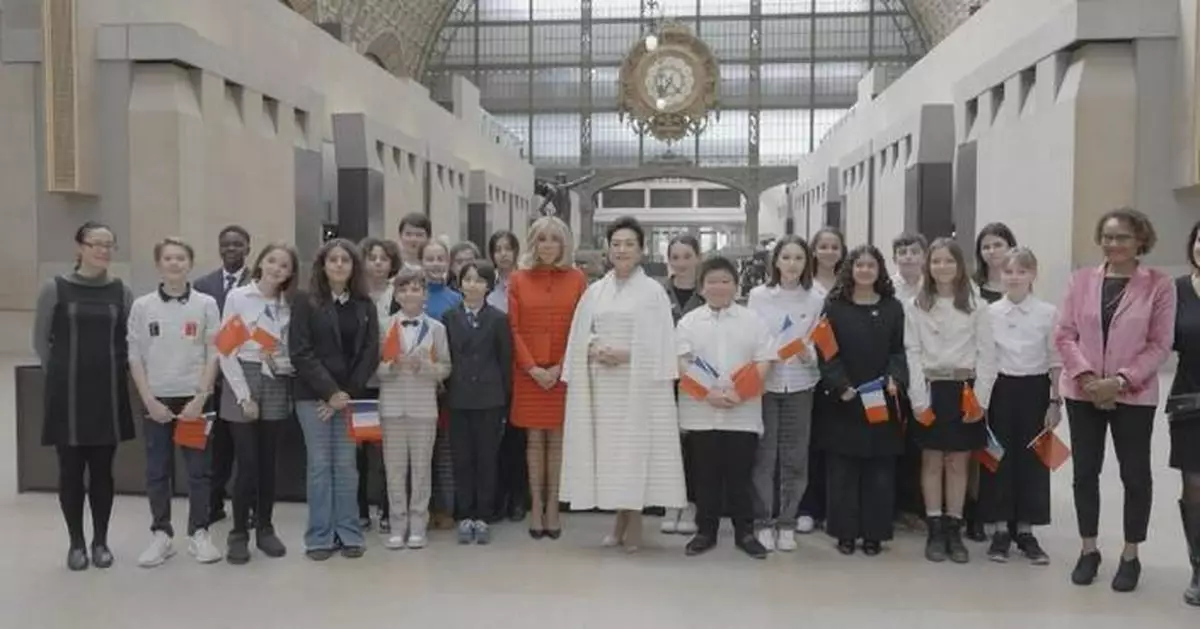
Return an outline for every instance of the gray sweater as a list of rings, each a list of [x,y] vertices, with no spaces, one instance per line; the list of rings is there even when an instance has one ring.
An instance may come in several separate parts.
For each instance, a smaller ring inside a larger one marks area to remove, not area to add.
[[[37,300],[33,336],[33,345],[42,365],[46,365],[50,356],[51,340],[50,335],[54,312],[57,305],[58,293],[55,278],[50,278],[43,284]],[[95,286],[104,286],[116,280],[106,274],[95,277],[85,277],[73,271],[62,276],[66,280],[75,284]],[[133,293],[126,283],[124,289],[126,313],[130,310],[133,300]]]

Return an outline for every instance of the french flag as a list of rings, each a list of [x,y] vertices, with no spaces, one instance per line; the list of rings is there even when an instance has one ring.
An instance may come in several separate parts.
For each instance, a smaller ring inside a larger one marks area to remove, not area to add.
[[[777,353],[778,357],[782,360],[786,361],[799,354],[804,350],[805,342],[798,325],[791,319],[790,315],[786,315],[780,330],[779,341],[780,346]]]
[[[868,422],[874,424],[887,422],[890,417],[886,399],[885,380],[881,377],[858,386],[857,391],[864,406]]]
[[[976,452],[975,457],[981,465],[993,473],[996,473],[1001,461],[1005,455],[1005,449],[996,437],[989,425],[987,428],[987,446],[982,450]]]
[[[352,400],[346,409],[348,430],[352,439],[358,443],[369,442],[382,442],[382,430],[379,412],[379,404],[377,400]]]
[[[697,400],[702,401],[708,397],[710,391],[718,382],[720,375],[717,370],[701,357],[695,356],[689,362],[686,370],[682,375],[680,381],[680,390]]]

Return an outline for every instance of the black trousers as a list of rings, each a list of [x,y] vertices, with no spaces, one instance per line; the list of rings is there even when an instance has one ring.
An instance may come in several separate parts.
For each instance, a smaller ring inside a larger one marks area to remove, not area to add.
[[[232,436],[227,421],[214,421],[209,445],[210,453],[210,482],[211,494],[209,502],[210,511],[214,512],[223,511],[233,473],[233,469],[235,457]],[[222,394],[222,382],[219,377],[210,400],[208,411],[217,412]]]
[[[1124,491],[1124,535],[1126,543],[1141,543],[1146,539],[1152,501],[1151,440],[1155,408],[1150,406],[1133,406],[1118,404],[1115,410],[1100,410],[1089,402],[1066,400],[1074,465],[1074,496],[1079,532],[1082,538],[1097,538],[1100,507],[1099,476],[1104,464],[1107,431],[1111,430]]]
[[[146,456],[146,491],[152,515],[151,531],[162,531],[172,538],[175,534],[171,516],[171,502],[174,492],[175,462],[176,446],[174,442],[175,421],[160,423],[146,416],[143,422],[143,434]],[[200,529],[207,529],[209,523],[211,490],[210,483],[210,462],[209,449],[200,450],[180,447],[180,453],[183,458],[188,478],[187,486],[189,502],[187,534],[190,536]],[[174,413],[179,414],[191,398],[159,398],[161,402]]]
[[[828,509],[826,523],[826,532],[837,540],[855,540],[860,539],[879,542],[891,540],[894,532],[896,458],[891,456],[869,457],[859,457],[827,452]]]
[[[980,469],[979,515],[983,523],[1024,523],[1032,525],[1046,525],[1050,523],[1050,473],[1032,448],[1025,447],[1043,430],[1050,397],[1050,381],[1047,374],[1033,376],[998,376],[991,398],[992,404],[988,411],[988,424],[1005,451],[996,472],[992,473],[985,468]]]
[[[92,515],[93,529],[93,545],[107,545],[107,535],[114,497],[113,463],[116,449],[115,445],[99,446],[56,446],[59,463],[59,502],[69,534],[71,548],[85,548],[86,544],[83,529],[85,496],[89,504]]]
[[[512,513],[517,507],[526,508],[529,500],[529,491],[527,465],[527,439],[525,430],[507,423],[501,441],[499,449],[494,517],[500,518]]]
[[[738,537],[753,533],[754,510],[753,468],[758,445],[758,435],[750,432],[713,430],[689,432],[688,445],[692,458],[697,512],[696,523],[700,534],[716,536],[723,510],[729,514]]]
[[[282,432],[284,421],[272,421],[259,420],[250,422],[218,422],[227,424],[233,440],[237,471],[233,499],[233,525],[230,533],[247,533],[251,509],[255,516],[255,523],[258,530],[272,530],[272,520],[276,491],[276,462],[279,438]]]
[[[899,407],[903,424],[904,452],[896,461],[895,480],[895,494],[896,512],[921,516],[926,514],[920,482],[922,463],[922,450],[916,437],[915,418],[908,396],[901,394]]]
[[[501,441],[505,430],[505,408],[478,410],[451,410],[450,435],[455,484],[455,517],[460,520],[487,520],[494,512],[494,500],[496,493],[496,472]]]
[[[386,521],[389,511],[389,506],[381,443],[361,443],[356,448],[356,465],[358,473],[357,499],[360,518],[368,518],[370,513],[369,506],[374,505],[381,509],[382,519]]]

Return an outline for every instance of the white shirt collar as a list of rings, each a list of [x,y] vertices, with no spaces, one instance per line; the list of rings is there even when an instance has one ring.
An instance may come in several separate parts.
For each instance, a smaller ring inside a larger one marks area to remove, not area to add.
[[[335,303],[344,305],[349,302],[350,296],[349,291],[345,291],[339,294],[332,294],[332,298]]]

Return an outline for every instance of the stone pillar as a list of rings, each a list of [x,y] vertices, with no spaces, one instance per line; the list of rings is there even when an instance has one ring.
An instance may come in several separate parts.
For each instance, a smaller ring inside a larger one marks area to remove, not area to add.
[[[744,227],[744,240],[746,244],[753,245],[757,245],[759,229],[759,200],[757,194],[753,194],[746,197],[745,206],[746,221]]]
[[[593,198],[593,193],[587,189],[581,189],[579,193],[578,200],[579,220],[580,224],[578,227],[580,249],[596,249],[594,229],[594,216],[595,210]]]

